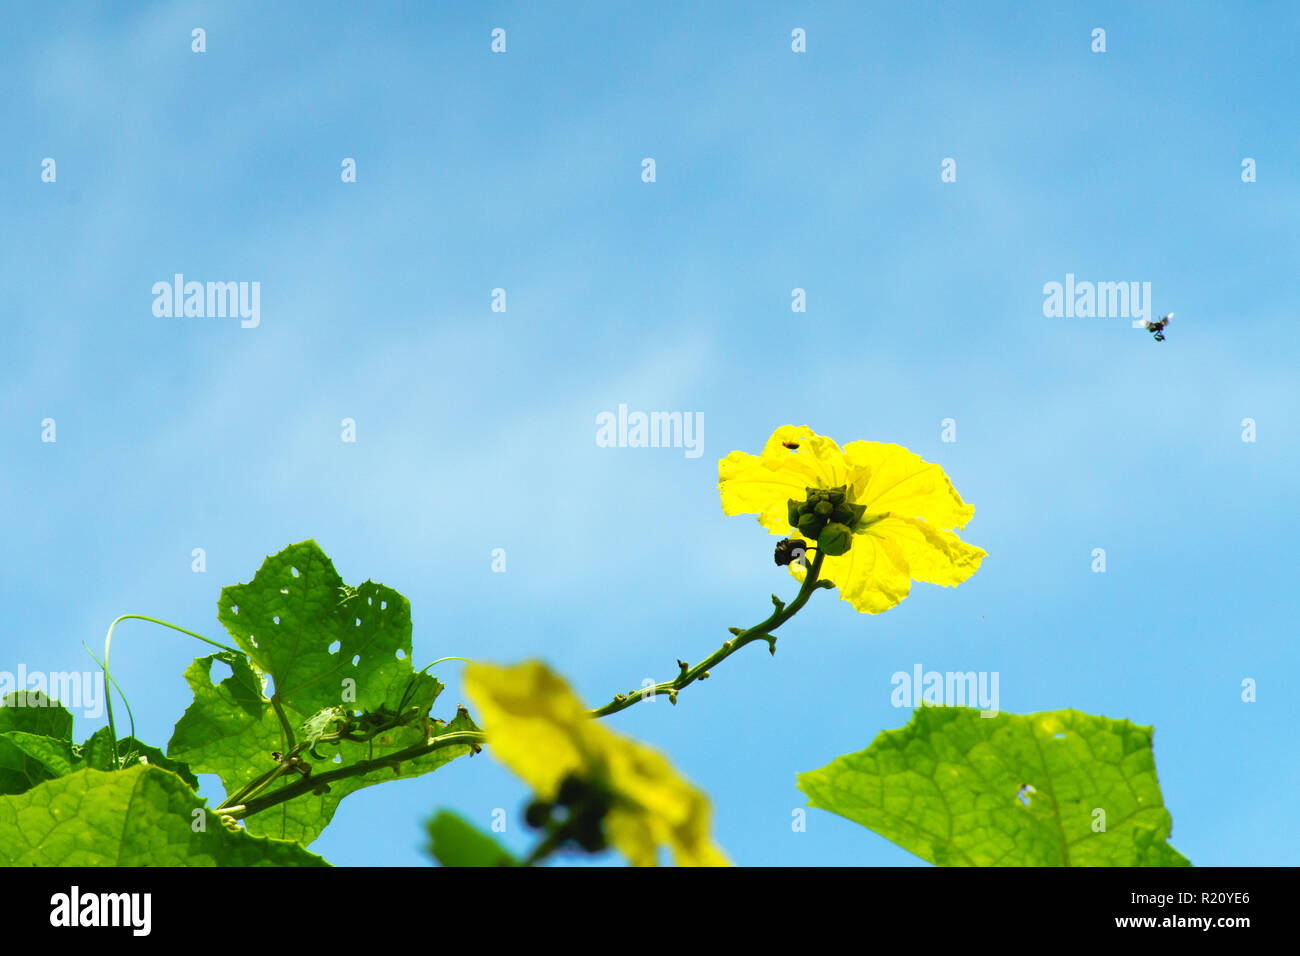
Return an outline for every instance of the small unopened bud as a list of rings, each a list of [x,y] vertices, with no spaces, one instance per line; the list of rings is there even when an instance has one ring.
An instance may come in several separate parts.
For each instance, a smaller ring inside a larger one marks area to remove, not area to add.
[[[833,521],[827,525],[818,538],[818,548],[824,554],[830,556],[839,556],[844,554],[850,549],[852,542],[852,532],[847,525]]]
[[[825,517],[813,513],[801,515],[798,525],[798,531],[803,535],[809,538],[818,538],[826,523]]]

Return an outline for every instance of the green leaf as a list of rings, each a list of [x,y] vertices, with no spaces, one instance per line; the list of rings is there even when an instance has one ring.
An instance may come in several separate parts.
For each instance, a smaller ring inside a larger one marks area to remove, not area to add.
[[[81,762],[86,769],[93,769],[107,772],[115,769],[113,763],[112,735],[109,727],[105,726],[94,732],[81,747]]]
[[[123,771],[107,772],[86,769],[45,782],[20,795],[0,796],[0,866],[327,866],[327,862],[295,843],[253,836],[239,829],[227,829],[180,777],[154,766],[138,765]]]
[[[30,764],[35,764],[40,770],[42,780],[73,772],[75,760],[70,741],[18,731],[10,731],[0,735],[1,739],[24,754]]]
[[[347,599],[341,596],[345,585],[327,556],[313,540],[291,546],[266,559],[251,583],[223,587],[219,603],[219,620],[258,670],[273,676],[275,693],[305,717],[344,702],[345,681],[354,682],[356,709],[371,710],[385,704],[390,686],[400,679],[404,685],[413,676],[410,603],[391,588],[366,581]]]
[[[168,758],[159,748],[144,743],[133,737],[126,737],[118,741],[119,757],[132,759],[134,763],[145,763],[158,766],[177,774],[196,792],[199,787],[198,780],[185,763]]]
[[[0,794],[19,794],[44,781],[85,769],[113,770],[110,729],[101,727],[79,748],[71,742],[73,715],[41,692],[15,692],[6,696],[0,706]],[[139,757],[177,773],[197,791],[197,780],[184,764],[169,759],[158,749],[128,736],[118,742],[119,756],[138,762]]]
[[[823,768],[798,775],[798,784],[812,807],[823,808],[861,824],[932,863],[946,866],[1186,866],[1191,864],[1166,842],[1171,832],[1171,818],[1163,803],[1155,771],[1151,728],[1071,710],[985,718],[970,708],[920,707],[906,727],[882,732],[866,750],[838,758]]]
[[[15,691],[5,696],[0,705],[0,732],[18,731],[71,741],[72,735],[73,715],[43,692]]]
[[[59,775],[63,763],[71,761],[72,714],[41,692],[15,691],[5,696],[0,703],[0,794],[19,794],[44,781]]]
[[[496,841],[493,837],[472,825],[456,814],[441,810],[427,825],[430,841],[429,851],[444,867],[476,867],[519,866],[519,861]]]
[[[315,743],[337,718],[362,713],[395,715],[404,708],[410,720],[364,742],[320,742],[321,762],[305,749],[298,755],[316,776],[422,744],[426,739],[425,717],[444,686],[433,677],[413,672],[410,605],[397,591],[368,581],[357,588],[347,588],[315,541],[294,545],[267,559],[251,583],[223,588],[218,616],[246,655],[223,652],[197,659],[184,674],[196,697],[177,725],[166,752],[198,773],[218,773],[230,797],[278,767],[272,753],[290,751],[271,701],[265,697],[263,674],[274,680],[274,692],[299,745]],[[328,783],[329,790],[299,796],[244,819],[250,831],[311,843],[327,825],[343,795],[378,782],[427,773],[470,751],[468,745],[440,749],[417,759]],[[256,796],[264,796],[303,779],[297,772],[282,774]],[[443,728],[429,720],[430,731],[477,729],[465,714]],[[210,671],[217,660],[231,667],[232,675],[214,684]]]

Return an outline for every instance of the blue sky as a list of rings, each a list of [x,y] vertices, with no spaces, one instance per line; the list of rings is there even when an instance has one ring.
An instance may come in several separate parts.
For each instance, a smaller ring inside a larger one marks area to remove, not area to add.
[[[611,718],[611,726],[656,745],[713,798],[717,841],[743,865],[912,865],[921,861],[869,831],[819,810],[794,834],[795,775],[862,747],[911,715],[890,705],[890,674],[913,668],[999,672],[1001,710],[1022,713],[1069,707],[1154,726],[1157,767],[1177,848],[1199,866],[1300,861],[1295,556],[1297,220],[1300,216],[1300,134],[1292,91],[1300,13],[1290,4],[765,4],[184,4],[14,7],[0,41],[3,344],[0,354],[0,601],[8,612],[0,669],[88,670],[109,620],[134,611],[222,638],[215,605],[221,586],[249,579],[268,552],[314,537],[348,582],[383,581],[411,599],[417,658],[546,659],[594,703],[702,656],[796,588],[771,562],[771,538],[750,518],[721,515],[715,462],[734,448],[755,452],[779,424],[807,425],[838,440],[895,441],[942,465],[977,514],[962,536],[990,553],[978,575],[956,590],[921,585],[886,615],[859,615],[825,591],[783,631],[777,656],[749,648],[670,706],[657,700]],[[529,845],[517,819],[527,791],[487,755],[351,796],[313,848],[335,863],[422,865],[420,821],[444,806],[486,826],[495,807],[511,813],[510,845]],[[137,622],[115,638],[114,674],[130,695],[140,736],[162,745],[191,698],[180,674],[203,646]],[[1121,318],[1044,318],[1043,285],[1078,279],[1151,282],[1155,314],[1178,313],[1163,344]],[[179,272],[199,281],[260,281],[262,322],[154,316],[152,285]],[[702,413],[704,451],[597,447],[595,417],[618,407]],[[462,697],[459,664],[444,664],[445,713]],[[340,182],[342,158],[356,158],[357,183]],[[206,29],[207,53],[190,52],[192,28]],[[491,572],[491,549],[506,548],[507,573]],[[358,442],[340,441],[341,419],[356,419]],[[507,30],[507,53],[490,52],[494,27]],[[790,51],[793,28],[807,30],[807,53]],[[56,419],[57,443],[41,442],[42,419]],[[206,549],[207,573],[190,571],[194,547]],[[806,289],[807,313],[791,312],[793,288]],[[1244,678],[1258,681],[1258,701],[1240,701]],[[1106,53],[1090,51],[1093,28],[1106,29]],[[41,182],[43,158],[56,159],[57,182]],[[944,158],[956,160],[957,182],[939,181]],[[506,289],[507,312],[491,311],[492,289]],[[656,182],[641,181],[642,158],[656,159]],[[1093,548],[1106,549],[1107,572],[1092,572]]]

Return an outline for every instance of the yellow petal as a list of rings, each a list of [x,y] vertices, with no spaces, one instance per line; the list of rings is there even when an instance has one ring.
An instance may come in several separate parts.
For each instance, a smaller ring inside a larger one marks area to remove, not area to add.
[[[726,865],[727,860],[709,839],[709,804],[706,796],[678,775],[661,753],[611,731],[593,719],[564,680],[534,660],[514,667],[472,666],[465,671],[465,688],[475,705],[492,753],[533,788],[539,798],[552,801],[562,780],[572,772],[589,779],[600,775],[619,799],[606,820],[607,838],[635,866],[655,865],[659,846],[669,846],[678,865]]]
[[[978,569],[987,552],[963,541],[953,532],[934,527],[923,521],[896,516],[891,516],[871,524],[863,535],[855,537],[853,546],[854,550],[866,538],[876,538],[897,549],[905,563],[912,580],[944,586],[956,586],[971,577]]]
[[[869,514],[890,513],[912,518],[922,518],[937,528],[962,528],[974,515],[974,508],[963,501],[940,466],[926,461],[900,445],[855,440],[844,447],[844,456],[855,472],[854,485],[854,503],[865,505]]]
[[[955,586],[965,581],[977,571],[986,552],[961,540],[955,533],[934,527],[915,519],[890,516],[873,522],[864,531],[854,536],[851,550],[841,557],[825,557],[819,577],[833,582],[841,597],[861,612],[876,614],[892,608],[909,595],[911,580],[946,586]],[[802,582],[805,575],[804,569],[791,565],[791,573]]]
[[[657,854],[655,848],[662,845],[672,848],[674,862],[679,866],[728,865],[726,859],[709,839],[709,804],[704,794],[682,779],[662,755],[635,742],[610,734],[616,745],[606,751],[612,784],[619,793],[632,795],[635,806],[617,808],[611,812],[608,832],[610,840],[635,865],[655,865]]]
[[[781,426],[772,434],[760,455],[756,456],[735,450],[719,462],[719,486],[724,514],[731,515],[752,513],[758,515],[759,523],[774,533],[784,535],[792,531],[787,519],[787,499],[804,500],[807,487],[834,487],[850,483],[851,473],[844,454],[832,439],[818,435],[806,426]],[[793,450],[784,446],[787,442],[799,446]]]
[[[467,668],[464,677],[466,691],[476,706],[476,715],[481,726],[488,731],[493,753],[544,800],[553,800],[561,782],[569,773],[579,773],[585,768],[585,751],[581,723],[589,720],[581,703],[563,680],[538,661],[530,661],[514,667],[477,665]]]
[[[807,479],[791,469],[783,469],[758,457],[734,450],[725,458],[719,461],[719,488],[724,514],[731,515],[753,513],[758,515],[759,523],[776,534],[789,534],[790,526],[787,520],[787,499],[803,500]]]
[[[842,600],[848,601],[859,612],[877,614],[892,608],[909,595],[911,582],[906,559],[896,547],[892,547],[883,539],[864,534],[854,535],[852,548],[845,555],[825,558],[818,577],[834,582]],[[802,582],[807,570],[792,563],[790,570]]]

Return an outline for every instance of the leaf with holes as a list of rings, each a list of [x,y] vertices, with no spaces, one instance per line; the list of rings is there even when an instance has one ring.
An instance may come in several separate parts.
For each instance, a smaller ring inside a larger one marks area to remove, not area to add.
[[[932,863],[945,866],[1187,866],[1191,864],[1166,841],[1173,827],[1156,779],[1151,728],[1071,710],[1024,715],[1002,714],[986,719],[970,708],[920,707],[906,727],[882,732],[866,750],[842,756],[820,769],[798,775],[798,784],[812,807],[825,809],[861,824]]]
[[[340,602],[338,595],[345,585],[329,559],[313,540],[291,546],[267,558],[251,582],[222,588],[218,618],[258,671],[271,675],[278,698],[305,717],[348,701],[358,710],[373,710],[384,704],[390,688],[396,681],[413,677],[410,603],[393,589],[368,581],[356,589],[352,599]]]
[[[347,588],[319,546],[308,540],[267,559],[251,583],[224,588],[219,604],[220,619],[246,655],[223,652],[197,659],[184,674],[196,698],[177,724],[166,753],[199,773],[218,773],[230,797],[278,767],[271,754],[290,750],[271,701],[265,695],[264,674],[274,682],[274,692],[299,745],[316,742],[338,716],[418,709],[418,717],[363,742],[320,743],[323,762],[302,751],[303,766],[315,775],[382,758],[425,741],[424,719],[444,686],[433,677],[413,672],[410,605],[400,593],[369,581],[357,588]],[[327,789],[302,795],[245,818],[249,831],[311,843],[328,824],[341,798],[358,789],[395,778],[421,776],[470,751],[466,745],[445,748],[409,761],[329,783]],[[262,797],[302,779],[297,772],[281,775],[257,795]],[[466,714],[453,720],[445,729],[475,729]],[[231,675],[215,682],[211,672],[217,663],[231,669]]]
[[[86,769],[42,783],[23,794],[0,796],[0,866],[326,866],[325,860],[292,842],[257,837],[224,827],[192,789],[175,774],[153,766],[137,765],[121,772],[104,772]]]
[[[184,675],[194,694],[194,700],[177,723],[167,747],[167,757],[185,762],[196,773],[218,773],[230,794],[274,766],[270,754],[284,746],[273,709],[262,693],[260,677],[255,673],[244,656],[227,651],[196,659],[186,670]],[[212,678],[213,665],[225,665],[232,673],[215,684]]]

